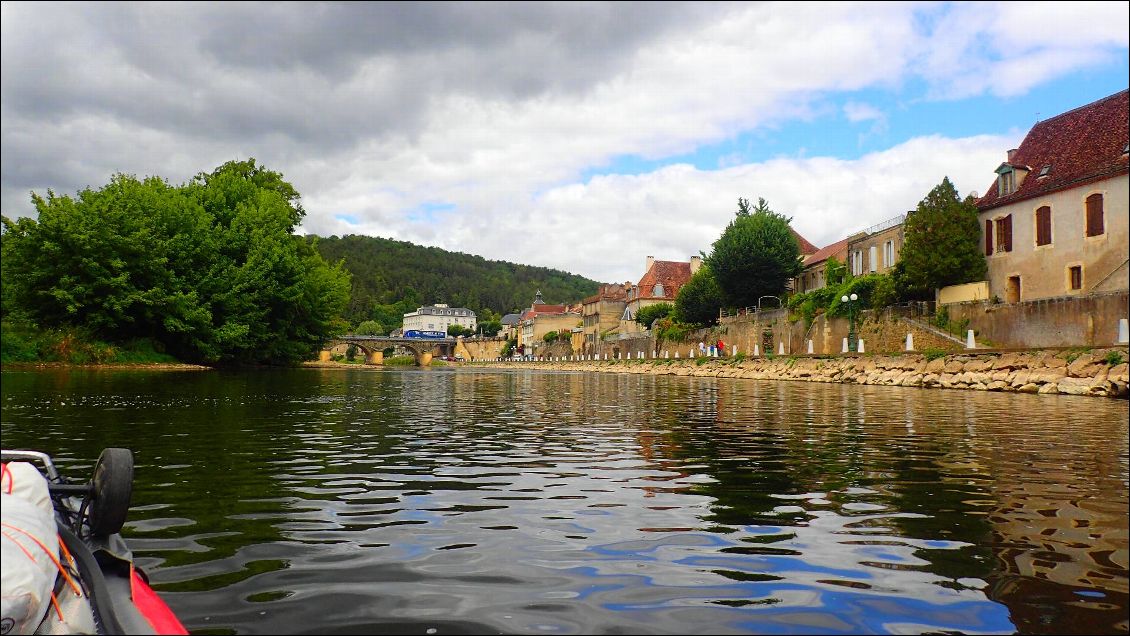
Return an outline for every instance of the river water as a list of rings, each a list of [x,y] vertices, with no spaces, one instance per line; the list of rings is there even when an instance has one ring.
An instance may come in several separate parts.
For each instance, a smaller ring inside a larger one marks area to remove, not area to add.
[[[1125,400],[685,377],[444,368],[425,370],[298,369],[243,372],[4,371],[2,375],[2,445],[50,451],[66,474],[86,476],[104,446],[131,447],[137,463],[133,506],[124,534],[159,592],[194,633],[523,633],[1128,633],[1128,412]]]

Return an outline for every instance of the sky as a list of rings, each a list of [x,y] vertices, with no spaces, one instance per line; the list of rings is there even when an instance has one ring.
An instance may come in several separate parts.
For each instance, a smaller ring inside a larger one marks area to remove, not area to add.
[[[1016,148],[1033,123],[1128,88],[1128,3],[600,3],[3,3],[0,7],[0,206],[5,217],[34,216],[29,192],[67,194],[108,183],[114,173],[161,177],[176,185],[231,160],[254,158],[295,185],[307,214],[299,231],[322,236],[356,234],[394,238],[499,260],[556,268],[604,282],[638,281],[647,259],[682,260],[709,250],[737,209],[737,198],[764,199],[818,248],[911,209],[947,175],[962,194],[985,191],[1009,148]]]

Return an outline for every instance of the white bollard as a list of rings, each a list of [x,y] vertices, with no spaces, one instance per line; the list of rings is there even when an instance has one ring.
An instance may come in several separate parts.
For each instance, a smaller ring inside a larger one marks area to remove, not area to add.
[[[676,351],[675,354],[675,359],[679,359],[680,357],[679,351]]]
[[[865,351],[864,341],[861,337],[857,342],[857,349],[858,353],[864,353]]]
[[[967,332],[966,347],[968,349],[976,349],[976,344],[974,336],[974,331],[970,328]]]
[[[906,338],[906,351],[914,351],[913,335],[912,332],[908,332]]]
[[[732,350],[732,355],[737,357],[738,349],[736,345],[733,345]]]
[[[849,338],[845,337],[842,342],[842,353],[847,353],[849,352],[849,348],[848,339]]]
[[[1130,343],[1130,326],[1127,318],[1124,318],[1119,321],[1118,337],[1117,344],[1125,344]]]
[[[779,343],[778,354],[780,355],[784,355],[785,351],[784,346],[784,342],[782,341],[780,342]]]
[[[814,353],[813,340],[809,339],[807,342],[807,352],[810,356]]]
[[[689,356],[690,358],[694,358],[695,356],[695,351],[693,347],[690,349]]]
[[[753,353],[753,357],[759,357],[760,355],[759,350],[759,346],[758,344],[754,344]]]

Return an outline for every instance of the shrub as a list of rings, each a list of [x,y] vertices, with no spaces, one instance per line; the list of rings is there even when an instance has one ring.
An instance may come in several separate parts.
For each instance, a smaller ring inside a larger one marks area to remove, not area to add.
[[[1105,357],[1105,361],[1107,365],[1114,366],[1122,363],[1124,360],[1122,353],[1118,351],[1108,351]]]
[[[927,361],[932,361],[943,357],[947,354],[946,350],[939,348],[927,348],[923,350],[923,354]]]

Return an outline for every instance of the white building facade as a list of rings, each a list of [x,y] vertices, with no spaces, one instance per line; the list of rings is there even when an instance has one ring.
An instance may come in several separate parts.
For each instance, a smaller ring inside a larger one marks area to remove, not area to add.
[[[418,307],[417,311],[404,314],[403,319],[403,330],[438,331],[446,332],[451,325],[458,325],[466,329],[473,331],[477,329],[476,313],[466,308],[452,308],[445,304]]]

